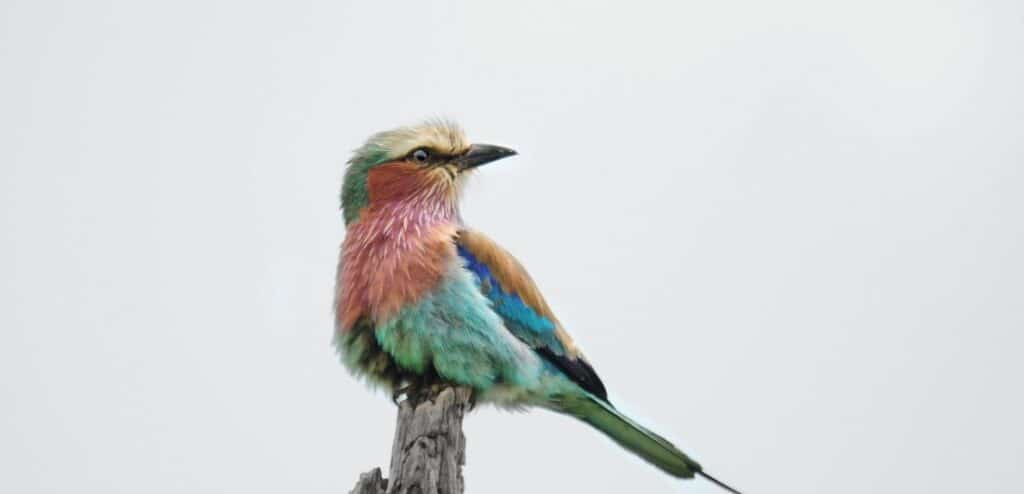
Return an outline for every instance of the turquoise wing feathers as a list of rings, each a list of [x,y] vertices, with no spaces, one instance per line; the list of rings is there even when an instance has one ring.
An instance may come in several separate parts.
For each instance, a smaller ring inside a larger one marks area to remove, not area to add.
[[[470,230],[459,232],[457,251],[468,270],[474,274],[478,287],[491,303],[493,309],[502,319],[507,329],[536,352],[549,364],[585,390],[606,401],[607,393],[599,377],[577,348],[555,317],[533,281],[519,262],[506,251],[484,235]]]

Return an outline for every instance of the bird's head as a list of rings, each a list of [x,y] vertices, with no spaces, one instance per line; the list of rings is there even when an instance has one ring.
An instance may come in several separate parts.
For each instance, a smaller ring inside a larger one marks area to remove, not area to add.
[[[342,185],[341,200],[345,223],[349,224],[357,220],[364,209],[379,204],[415,201],[449,201],[454,205],[466,174],[478,166],[517,154],[513,150],[498,146],[469,143],[460,127],[453,123],[439,120],[377,133],[356,150],[349,162]]]

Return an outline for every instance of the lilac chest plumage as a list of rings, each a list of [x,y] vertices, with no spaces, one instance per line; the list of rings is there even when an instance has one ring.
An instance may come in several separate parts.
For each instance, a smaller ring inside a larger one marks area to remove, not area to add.
[[[458,217],[454,201],[443,189],[426,187],[400,166],[384,168],[370,179],[370,190],[378,199],[360,214],[359,220],[350,225],[342,249],[338,272],[336,306],[337,327],[341,332],[349,329],[363,316],[379,324],[397,313],[401,308],[415,303],[440,282],[450,264],[457,257],[454,239],[458,230]],[[401,187],[413,187],[421,192],[417,194],[401,194]],[[393,196],[401,199],[388,200]]]

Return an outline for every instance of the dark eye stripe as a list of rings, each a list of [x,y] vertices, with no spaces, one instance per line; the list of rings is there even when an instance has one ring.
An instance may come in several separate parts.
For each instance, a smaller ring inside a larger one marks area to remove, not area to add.
[[[407,155],[406,159],[415,163],[426,165],[433,165],[435,166],[448,161],[453,157],[451,155],[435,151],[429,148],[422,147],[420,148],[416,148]]]

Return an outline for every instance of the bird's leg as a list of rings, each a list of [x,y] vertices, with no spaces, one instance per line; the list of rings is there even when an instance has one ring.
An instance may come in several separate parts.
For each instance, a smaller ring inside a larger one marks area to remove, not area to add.
[[[422,402],[428,400],[434,401],[439,391],[437,382],[432,375],[428,373],[425,373],[420,376],[417,385],[417,402]]]
[[[428,374],[424,374],[415,377],[407,381],[402,381],[401,385],[397,385],[393,388],[392,397],[392,401],[396,406],[400,406],[400,400],[403,395],[414,404],[421,402],[425,399],[434,400],[447,385],[442,382],[434,375]],[[474,411],[478,403],[478,398],[476,390],[473,390],[470,395],[468,411]]]
[[[410,385],[409,398],[413,400],[417,404],[427,400],[433,401],[445,386],[438,375],[430,370],[415,377]]]

